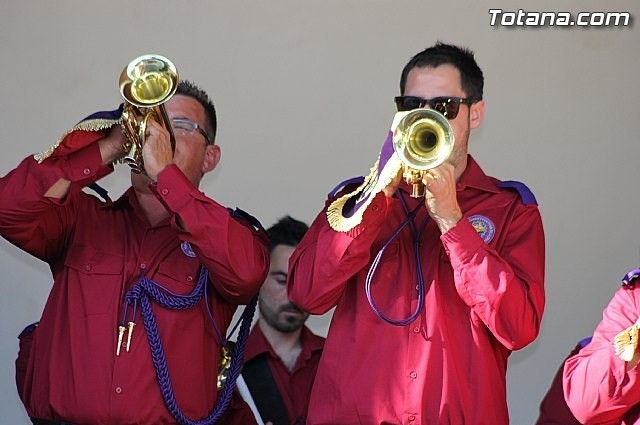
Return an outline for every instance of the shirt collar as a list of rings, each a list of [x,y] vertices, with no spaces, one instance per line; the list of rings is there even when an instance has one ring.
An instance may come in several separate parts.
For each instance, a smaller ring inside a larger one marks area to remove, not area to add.
[[[247,343],[244,355],[245,361],[249,361],[254,358],[262,354],[267,354],[274,358],[279,358],[275,352],[261,330],[259,324],[256,323],[249,336],[250,343]],[[300,357],[306,361],[314,352],[323,350],[324,338],[321,337],[314,334],[309,330],[307,326],[303,326],[301,333],[301,343],[302,349]]]
[[[481,168],[471,155],[468,155],[467,165],[457,184],[457,189],[462,190],[466,188],[472,188],[487,192],[499,193],[500,191],[493,179],[485,174]]]

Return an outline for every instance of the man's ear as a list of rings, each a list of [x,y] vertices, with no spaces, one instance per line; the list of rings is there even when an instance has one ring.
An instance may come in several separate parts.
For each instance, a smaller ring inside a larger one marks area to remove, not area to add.
[[[205,156],[202,168],[202,173],[204,174],[215,169],[219,162],[221,158],[221,148],[217,145],[208,145],[206,148]]]
[[[469,124],[471,130],[479,126],[483,120],[484,114],[484,100],[480,100],[470,106],[470,119]]]

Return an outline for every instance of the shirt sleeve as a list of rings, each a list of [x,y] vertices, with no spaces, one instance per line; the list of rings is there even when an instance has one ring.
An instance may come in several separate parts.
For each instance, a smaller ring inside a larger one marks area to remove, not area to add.
[[[461,297],[472,310],[472,315],[483,322],[497,339],[509,350],[518,350],[531,342],[538,336],[545,303],[544,286],[545,250],[542,223],[539,211],[535,205],[519,205],[512,217],[503,227],[504,241],[498,251],[482,240],[468,220],[464,219],[440,237],[452,264],[456,289]]]
[[[66,235],[75,222],[75,215],[77,211],[77,202],[83,187],[100,179],[112,171],[111,167],[103,166],[98,145],[94,143],[62,157],[52,157],[39,163],[32,157],[25,158],[18,167],[0,179],[0,234],[9,241],[20,248],[45,261],[50,261],[59,253],[66,242]],[[45,198],[46,192],[61,179],[66,179],[72,182],[69,191],[64,199]]]
[[[330,227],[326,214],[326,209],[321,212],[312,224],[290,259],[287,286],[288,297],[297,305],[313,314],[323,314],[336,305],[341,296],[348,281],[366,266],[370,258],[370,248],[377,236],[379,228],[387,213],[387,197],[380,191],[363,214],[362,223],[347,232],[337,232]]]
[[[210,272],[210,280],[218,292],[230,302],[246,304],[257,293],[267,274],[269,267],[266,233],[240,217],[233,217],[227,209],[197,189],[175,165],[170,165],[159,174],[157,184],[152,186],[153,190],[169,211],[174,213],[173,225],[180,239],[190,243],[200,259]],[[178,217],[184,224],[178,224]]]
[[[640,387],[638,365],[627,371],[625,362],[615,354],[614,341],[616,335],[636,322],[640,313],[637,302],[638,289],[620,288],[603,312],[603,318],[595,330],[592,341],[576,355],[568,359],[564,364],[563,383],[565,398],[569,407],[577,419],[583,422],[603,424],[619,424],[626,413],[636,405],[640,399]]]

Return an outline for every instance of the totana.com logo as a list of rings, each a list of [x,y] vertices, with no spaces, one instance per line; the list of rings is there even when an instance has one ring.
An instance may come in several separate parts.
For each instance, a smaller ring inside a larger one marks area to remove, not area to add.
[[[530,12],[520,9],[516,12],[505,11],[502,9],[489,9],[490,21],[490,26],[503,26],[507,27],[522,26],[542,27],[545,26],[559,26],[566,27],[571,26],[596,27],[615,26],[630,27],[632,23],[632,15],[628,12],[580,12],[574,15],[570,12]]]

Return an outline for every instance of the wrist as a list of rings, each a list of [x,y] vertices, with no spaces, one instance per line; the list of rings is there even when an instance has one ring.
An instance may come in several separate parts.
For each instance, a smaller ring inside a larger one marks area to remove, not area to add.
[[[104,138],[98,142],[103,165],[109,165],[121,158],[126,154],[127,150],[125,149],[126,145],[122,145],[121,147],[117,147],[112,144],[108,138]]]
[[[463,217],[463,214],[460,212],[456,212],[451,215],[446,217],[436,217],[435,220],[442,234],[444,234],[457,225]]]

